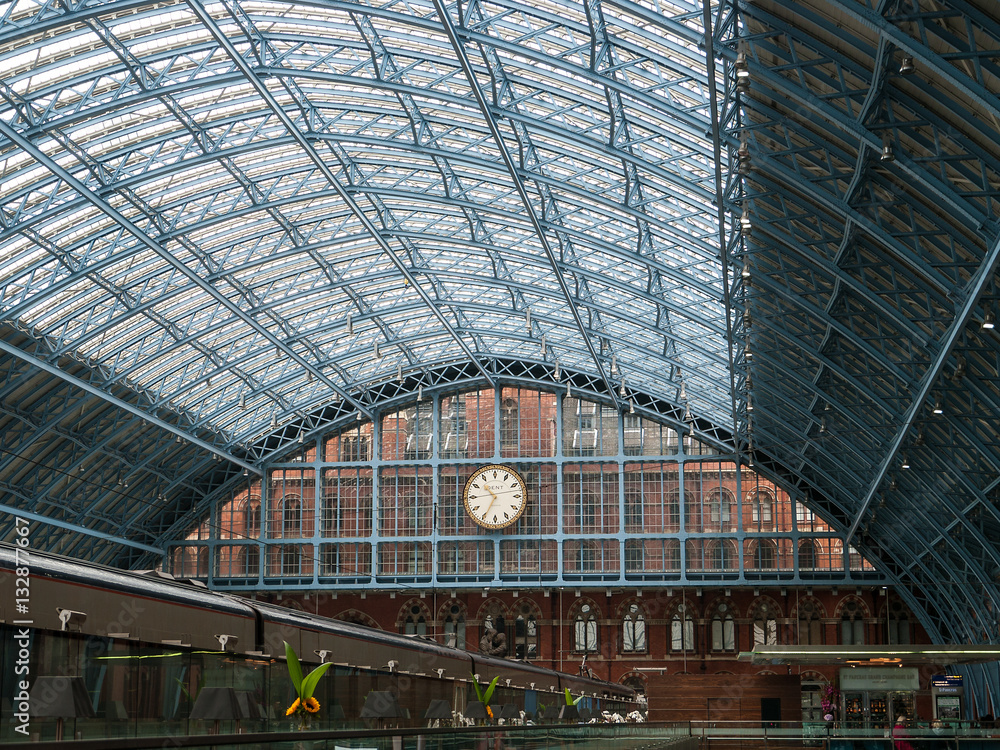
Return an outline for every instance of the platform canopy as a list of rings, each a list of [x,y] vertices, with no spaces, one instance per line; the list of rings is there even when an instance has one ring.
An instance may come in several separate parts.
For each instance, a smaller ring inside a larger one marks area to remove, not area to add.
[[[978,646],[970,645],[919,646],[899,645],[877,648],[869,647],[828,645],[820,646],[764,646],[758,645],[752,651],[739,653],[738,660],[758,665],[841,666],[880,666],[885,667],[958,665],[1000,661],[1000,647],[985,645]]]
[[[993,0],[473,0],[341,1],[14,0],[0,8],[0,509],[31,519],[37,548],[119,565],[145,566],[197,521],[190,510],[323,430],[414,399],[426,390],[513,382],[562,389],[674,424],[790,488],[892,579],[935,640],[995,643],[1000,602],[1000,340],[996,331],[1000,141],[1000,25]],[[14,521],[6,515],[0,533],[10,540]]]

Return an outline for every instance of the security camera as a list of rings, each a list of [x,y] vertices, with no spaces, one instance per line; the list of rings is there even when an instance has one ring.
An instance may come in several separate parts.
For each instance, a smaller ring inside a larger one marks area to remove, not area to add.
[[[85,613],[57,607],[58,616],[61,623],[61,631],[68,631],[72,625],[77,630],[81,629],[83,624],[87,618],[87,614]]]
[[[238,636],[229,634],[216,634],[214,637],[219,641],[220,649],[224,651],[226,650],[227,645],[231,645],[234,649],[239,640]]]

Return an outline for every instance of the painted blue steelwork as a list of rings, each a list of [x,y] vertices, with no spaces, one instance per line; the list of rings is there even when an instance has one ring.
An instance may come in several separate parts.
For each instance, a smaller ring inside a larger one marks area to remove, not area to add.
[[[433,2],[375,7],[337,0],[245,6],[239,0],[159,6],[144,0],[85,0],[71,4],[8,4],[0,22],[0,505],[31,515],[36,544],[104,562],[138,566],[189,532],[251,475],[341,426],[429,397],[500,383],[575,394],[669,424],[772,477],[856,543],[941,640],[996,642],[1000,591],[1000,443],[992,426],[1000,413],[1000,339],[986,324],[1000,311],[1000,148],[997,143],[1000,24],[987,0],[676,2],[664,7],[618,0],[550,4]],[[626,555],[622,530],[600,537]],[[973,580],[942,587],[959,569]]]

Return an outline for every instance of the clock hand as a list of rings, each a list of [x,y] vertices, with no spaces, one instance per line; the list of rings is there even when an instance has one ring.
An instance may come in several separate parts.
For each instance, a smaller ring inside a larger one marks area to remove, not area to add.
[[[495,493],[489,485],[488,482],[484,482],[487,489],[493,498],[483,511],[481,512],[483,517],[485,518],[487,512],[498,498],[497,494]]]

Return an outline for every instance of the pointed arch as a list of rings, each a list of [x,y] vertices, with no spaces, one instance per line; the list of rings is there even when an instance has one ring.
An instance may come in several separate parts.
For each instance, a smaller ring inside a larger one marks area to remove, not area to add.
[[[573,623],[573,649],[574,653],[590,654],[600,652],[600,635],[599,622],[601,617],[599,608],[595,602],[588,598],[583,598],[575,602],[569,613],[569,618]]]
[[[433,630],[433,619],[429,608],[423,600],[412,598],[402,604],[397,614],[396,623],[397,632],[401,634],[424,636],[428,635],[429,630]]]
[[[512,637],[508,640],[512,645],[512,654],[515,658],[530,661],[540,657],[540,633],[539,629],[542,616],[541,609],[533,599],[525,597],[515,602],[511,609],[511,626],[513,630]]]
[[[437,615],[437,621],[442,624],[443,642],[445,646],[461,649],[467,649],[467,623],[468,611],[466,605],[458,599],[450,599],[439,607]]]

